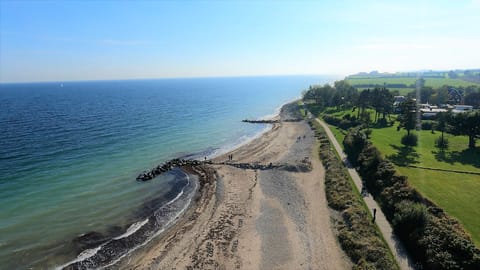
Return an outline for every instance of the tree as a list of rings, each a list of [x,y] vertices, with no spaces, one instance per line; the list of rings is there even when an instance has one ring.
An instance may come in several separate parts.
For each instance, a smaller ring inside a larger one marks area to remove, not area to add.
[[[382,104],[382,109],[383,119],[385,119],[388,114],[392,113],[393,109],[393,104],[394,98],[392,94],[388,89],[384,88],[381,90]]]
[[[464,101],[466,105],[471,105],[475,107],[475,108],[479,108],[480,106],[480,93],[478,92],[473,92],[475,93],[470,93],[467,95],[465,97]]]
[[[431,102],[431,97],[435,91],[434,91],[432,87],[422,87],[420,91],[420,103],[426,103]]]
[[[449,78],[456,79],[454,78],[458,78],[458,74],[456,72],[452,71],[451,70],[448,74]]]
[[[409,136],[410,135],[410,131],[416,127],[417,111],[417,105],[415,100],[409,98],[404,102],[401,105],[401,115],[400,113],[399,119],[400,123],[399,128],[403,128],[407,131],[407,135]]]
[[[362,112],[362,113],[360,117],[361,122],[362,121],[366,128],[365,135],[366,133],[367,138],[369,138],[371,133],[370,127],[372,122],[371,119],[371,114],[372,113],[366,111]]]
[[[468,147],[474,150],[475,146],[475,140],[480,137],[480,113],[479,111],[471,113],[459,113],[449,119],[449,124],[453,126],[452,132],[456,135],[465,135],[469,137],[469,142]]]
[[[357,113],[357,118],[360,118],[360,113],[361,115],[370,104],[370,100],[371,96],[370,89],[366,89],[368,90],[363,90],[360,94],[357,101],[357,107],[359,107],[359,109]]]
[[[444,137],[444,132],[446,131],[448,124],[449,120],[452,116],[451,113],[443,113],[443,112],[437,114],[437,130],[441,131],[441,136],[438,141],[437,144],[438,148],[439,146],[442,151],[448,146],[448,139],[447,141]]]
[[[355,103],[358,96],[358,92],[356,88],[352,87],[346,80],[339,80],[341,81],[337,81],[333,84],[340,98],[341,102],[341,104],[345,106],[346,107],[350,107]]]
[[[379,87],[375,87],[372,92],[371,95],[371,104],[375,111],[374,121],[377,122],[378,116],[380,113],[383,107],[383,102],[381,94],[381,90]]]
[[[432,95],[432,99],[434,103],[435,104],[439,105],[442,104],[446,104],[449,99],[448,88],[447,86],[442,86],[441,88],[437,89],[436,94]]]

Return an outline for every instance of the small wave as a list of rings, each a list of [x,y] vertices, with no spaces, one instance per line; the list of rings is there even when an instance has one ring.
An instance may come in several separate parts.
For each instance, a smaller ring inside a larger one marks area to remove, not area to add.
[[[130,250],[126,253],[122,255],[118,258],[114,260],[109,264],[105,265],[97,269],[103,269],[108,268],[116,264],[117,263],[132,252],[146,245],[147,244],[162,233],[179,217],[187,210],[190,205],[192,198],[192,196],[190,196],[183,208],[173,217],[159,230],[153,235],[146,240],[146,241],[139,245],[138,245]],[[197,188],[197,186],[195,183],[194,192]]]
[[[77,263],[81,264],[85,261],[91,261],[88,263],[95,265],[95,269],[101,269],[108,268],[114,265],[127,255],[150,242],[153,239],[162,233],[168,228],[187,210],[198,187],[197,181],[191,181],[189,175],[182,171],[188,182],[182,189],[177,196],[165,204],[164,204],[149,217],[144,220],[134,223],[127,229],[125,233],[93,249],[88,249],[79,254],[76,259],[56,268],[54,268],[59,270]],[[94,256],[98,253],[101,255],[114,247],[113,252],[119,252],[118,257],[114,256],[108,265],[97,265]],[[143,239],[143,241],[138,243],[134,246],[125,250],[115,250],[115,242],[125,243],[138,241],[138,239]],[[167,209],[167,214],[169,209],[176,209],[172,216],[167,215],[161,217],[167,217],[168,219],[163,220],[156,216],[156,213],[160,212],[165,213],[162,209]],[[154,230],[153,235],[148,236],[150,233],[145,234],[145,230],[151,230],[152,224],[156,224]],[[189,187],[191,192],[184,191]],[[158,219],[156,221],[152,220],[156,218]],[[142,238],[143,234],[146,238]],[[179,199],[184,197],[184,200]],[[183,204],[178,204],[183,202]]]
[[[125,233],[119,236],[114,238],[116,240],[127,237],[139,230],[139,229],[147,223],[148,223],[149,219],[150,218],[145,219],[145,220],[134,223],[129,227]]]
[[[262,135],[272,129],[272,125],[268,124],[266,124],[264,129],[261,130],[257,132],[252,135],[244,135],[242,136],[235,142],[216,149],[211,154],[207,156],[208,159],[212,159],[224,154],[225,154],[238,148],[247,144],[255,139],[259,138]]]
[[[60,270],[69,265],[72,264],[83,261],[95,255],[102,247],[102,245],[99,246],[95,248],[85,250],[80,253],[77,257],[77,258],[63,265],[56,267],[55,266],[55,270]]]

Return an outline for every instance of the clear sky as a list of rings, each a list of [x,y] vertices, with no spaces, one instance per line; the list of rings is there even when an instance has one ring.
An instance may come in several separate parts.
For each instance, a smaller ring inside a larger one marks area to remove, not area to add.
[[[87,80],[180,77],[303,74],[330,74],[345,75],[362,71],[397,71],[431,69],[480,68],[480,0],[458,1],[367,1],[247,1],[243,2],[213,1],[138,2],[130,1],[12,1],[0,0],[0,82]]]

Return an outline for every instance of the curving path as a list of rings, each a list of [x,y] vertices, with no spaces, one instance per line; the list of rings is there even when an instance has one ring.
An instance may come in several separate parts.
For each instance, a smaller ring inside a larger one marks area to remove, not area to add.
[[[401,269],[415,269],[414,262],[410,259],[401,242],[396,237],[393,232],[392,228],[379,206],[372,196],[368,192],[362,196],[368,208],[372,213],[374,208],[377,209],[376,216],[376,223],[394,256],[396,259]],[[324,129],[328,137],[334,146],[336,151],[344,163],[350,175],[359,191],[363,190],[363,184],[361,178],[356,171],[350,164],[345,153],[343,151],[340,145],[334,136],[329,127],[326,123],[317,118],[315,119]]]

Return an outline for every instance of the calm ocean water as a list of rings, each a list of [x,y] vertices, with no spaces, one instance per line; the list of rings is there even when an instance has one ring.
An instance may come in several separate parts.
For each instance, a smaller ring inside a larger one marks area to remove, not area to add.
[[[103,232],[124,230],[140,218],[138,214],[145,202],[168,194],[180,176],[172,172],[148,182],[138,182],[134,180],[141,171],[149,169],[169,159],[193,153],[213,155],[246,141],[264,130],[266,126],[241,123],[244,118],[258,118],[275,113],[282,104],[300,96],[301,90],[312,84],[329,82],[331,78],[319,76],[284,76],[280,77],[257,77],[80,82],[20,84],[1,84],[0,89],[0,269],[52,268],[75,259],[79,252],[71,242],[76,236],[90,231]]]

